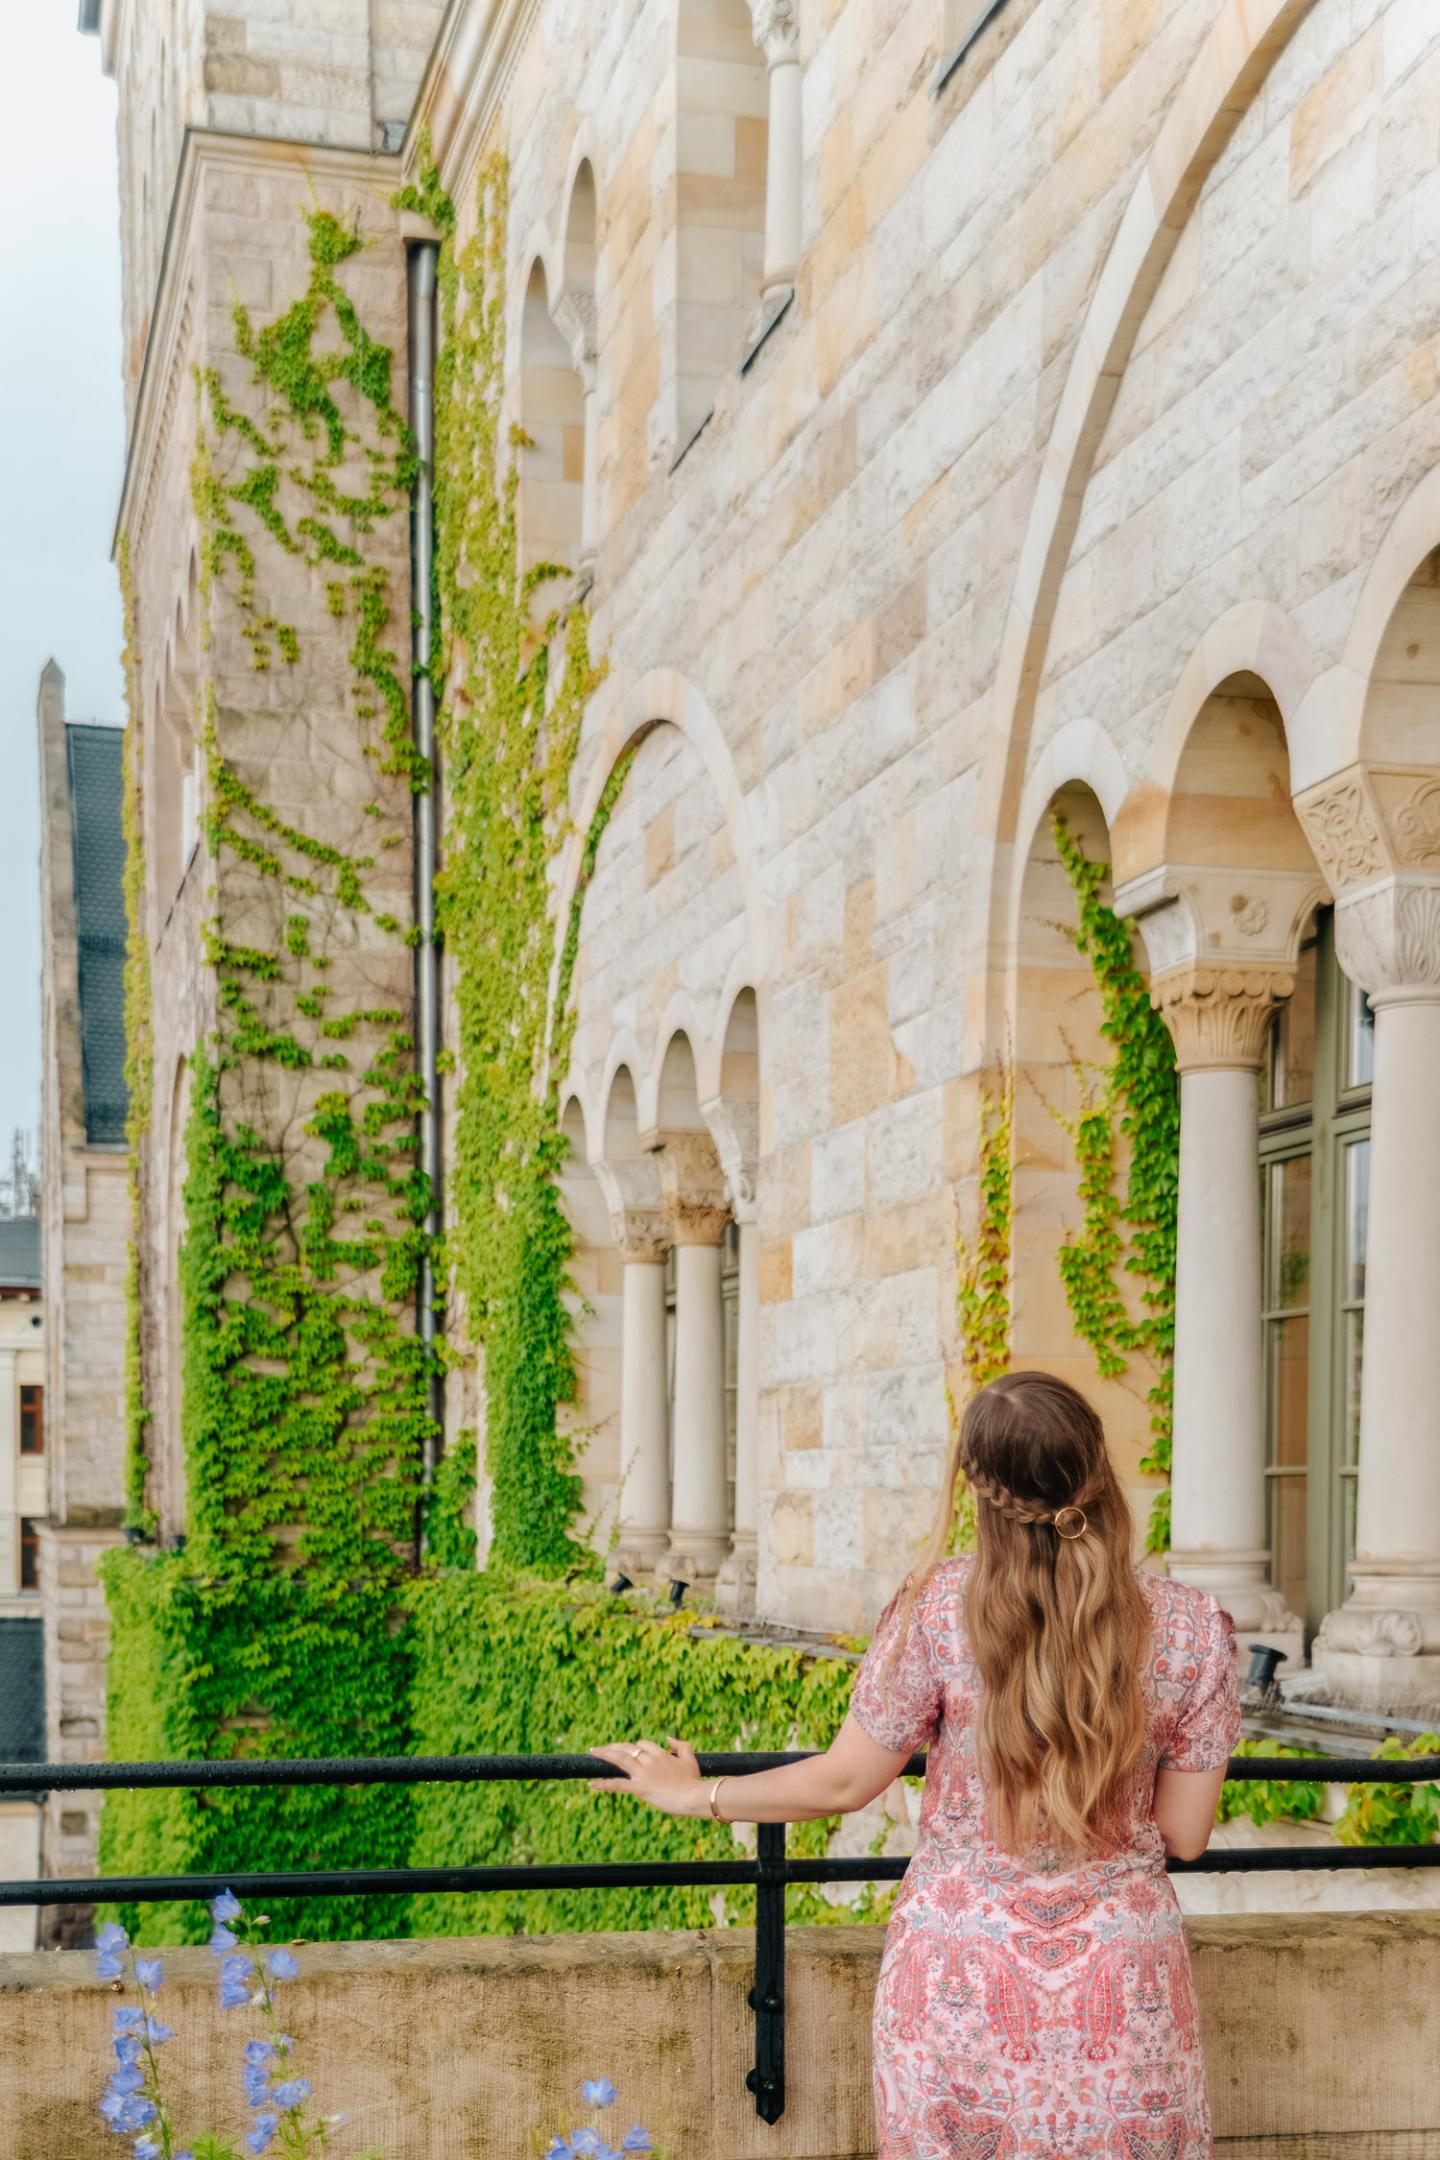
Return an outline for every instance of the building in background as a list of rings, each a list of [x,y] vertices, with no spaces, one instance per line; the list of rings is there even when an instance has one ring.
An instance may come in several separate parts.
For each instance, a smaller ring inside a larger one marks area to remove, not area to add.
[[[46,1351],[42,1296],[40,1223],[34,1216],[0,1217],[0,1762],[39,1761],[44,1751],[44,1672],[39,1574],[39,1532],[46,1509]],[[38,1872],[41,1808],[35,1796],[0,1789],[0,1879],[22,1879]],[[0,1948],[26,1949],[35,1946],[34,1908],[0,1909]]]
[[[43,1498],[37,1489],[34,1558],[43,1623],[47,1760],[93,1760],[103,1756],[106,1616],[95,1564],[122,1535],[124,1435],[124,1289],[128,1231],[123,975],[125,944],[121,808],[123,731],[65,719],[63,674],[52,661],[42,673],[38,704],[41,798],[43,1184],[39,1242],[48,1297],[44,1371]],[[99,1796],[50,1795],[42,1837],[45,1874],[93,1873]],[[55,1939],[65,1939],[68,1921],[62,1908],[50,1920]]]

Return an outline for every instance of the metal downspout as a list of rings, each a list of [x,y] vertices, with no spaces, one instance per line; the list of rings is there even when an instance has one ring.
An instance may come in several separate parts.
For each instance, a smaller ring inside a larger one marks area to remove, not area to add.
[[[417,1331],[431,1361],[441,1332],[432,1254],[441,1219],[440,985],[435,926],[438,772],[435,747],[435,692],[431,669],[434,640],[434,496],[433,485],[437,243],[424,239],[409,247],[407,267],[409,342],[409,418],[418,461],[411,506],[413,744],[428,777],[426,786],[414,796],[413,825],[414,908],[418,939],[415,949],[415,1005],[417,1069],[426,1101],[419,1114],[419,1166],[428,1181],[430,1205],[423,1225],[427,1240],[417,1299]],[[429,1498],[442,1448],[444,1401],[443,1375],[431,1370],[427,1386],[427,1407],[432,1423],[423,1454],[423,1495]]]

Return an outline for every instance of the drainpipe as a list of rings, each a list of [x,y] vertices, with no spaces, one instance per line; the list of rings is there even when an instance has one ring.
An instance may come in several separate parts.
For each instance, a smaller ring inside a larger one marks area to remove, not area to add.
[[[414,909],[419,938],[415,950],[415,1024],[417,1067],[426,1102],[419,1114],[419,1166],[429,1182],[430,1207],[423,1224],[428,1242],[421,1269],[417,1306],[418,1334],[428,1353],[434,1351],[441,1331],[431,1247],[439,1231],[441,1214],[440,987],[435,925],[438,772],[435,748],[435,695],[431,672],[434,632],[434,527],[433,482],[437,240],[423,237],[409,246],[407,265],[409,340],[409,421],[419,458],[411,505],[413,742],[429,782],[413,799]],[[426,1404],[433,1425],[423,1448],[423,1492],[429,1496],[442,1450],[444,1402],[443,1375],[430,1372]]]

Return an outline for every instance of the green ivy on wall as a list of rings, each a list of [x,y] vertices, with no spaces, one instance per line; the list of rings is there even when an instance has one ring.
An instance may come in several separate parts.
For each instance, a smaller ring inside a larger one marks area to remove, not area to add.
[[[423,781],[410,746],[406,614],[392,607],[387,564],[366,547],[377,525],[407,512],[415,455],[392,394],[390,353],[367,333],[341,272],[364,245],[351,225],[316,207],[307,215],[310,273],[304,294],[263,328],[235,306],[235,346],[251,372],[245,401],[212,370],[200,376],[200,441],[193,474],[207,653],[220,607],[248,645],[255,675],[299,666],[301,634],[282,614],[279,593],[309,594],[324,622],[349,625],[348,672],[327,681],[363,784],[323,792],[332,838],[311,830],[288,737],[321,685],[232,714],[207,675],[200,705],[211,907],[203,937],[214,984],[215,1028],[191,1061],[180,1282],[183,1453],[188,1500],[185,1553],[109,1556],[111,1747],[137,1755],[397,1753],[405,1748],[410,1648],[393,1615],[414,1535],[427,1416],[428,1357],[413,1327],[428,1190],[415,1162],[415,1119],[422,1100],[403,1010],[334,978],[335,950],[365,951],[364,980],[408,985],[410,926],[396,911],[407,878],[384,873],[387,853],[408,843],[410,790]],[[102,1816],[102,1864],[129,1873],[157,1843],[204,1868],[392,1859],[408,1845],[409,1798],[377,1791],[112,1798]],[[373,1906],[337,1901],[291,1922],[341,1935],[386,1926]],[[205,1915],[145,1912],[144,1931],[196,1930]],[[336,807],[369,789],[354,807],[355,844],[342,845]]]
[[[1129,929],[1101,896],[1110,865],[1089,859],[1058,811],[1052,820],[1056,848],[1079,907],[1073,942],[1091,964],[1102,1010],[1101,1032],[1114,1047],[1113,1059],[1086,1100],[1073,1130],[1083,1211],[1082,1229],[1059,1248],[1058,1264],[1076,1333],[1090,1345],[1100,1374],[1117,1378],[1137,1353],[1149,1360],[1156,1376],[1149,1390],[1151,1442],[1140,1469],[1168,1478],[1171,1463],[1179,1134],[1179,1094],[1173,1042],[1134,957]],[[1169,1549],[1169,1485],[1156,1495],[1147,1535],[1148,1551]],[[1118,1282],[1121,1270],[1140,1278],[1140,1317],[1131,1318]],[[1122,1198],[1120,1193],[1117,1138],[1123,1138],[1130,1154]]]
[[[480,169],[474,229],[464,240],[430,166],[401,202],[434,218],[443,233],[438,272],[440,336],[436,381],[437,585],[442,615],[435,667],[445,690],[438,723],[448,791],[445,864],[437,883],[437,915],[454,971],[458,1082],[449,1191],[453,1222],[447,1243],[469,1335],[482,1350],[492,1566],[556,1575],[597,1565],[574,1531],[581,1498],[572,1445],[556,1414],[578,1394],[567,1294],[572,1244],[556,1181],[566,1152],[555,1093],[569,1050],[568,989],[578,923],[567,924],[560,992],[552,1006],[552,868],[569,831],[565,807],[585,704],[604,672],[591,661],[584,606],[545,597],[569,586],[566,568],[546,561],[523,568],[518,519],[520,431],[504,432],[507,166],[497,155]]]
[[[141,1156],[150,1127],[153,1086],[153,1034],[149,944],[144,912],[143,700],[140,693],[137,611],[128,535],[121,534],[117,551],[124,639],[122,662],[127,718],[123,751],[122,831],[125,844],[123,891],[127,929],[123,980],[126,1041],[128,1192],[131,1232],[125,1272],[125,1525],[146,1534],[153,1533],[155,1519],[147,1499],[150,1412],[146,1404],[142,1347],[141,1216]]]
[[[982,1078],[979,1089],[978,1216],[973,1240],[958,1239],[957,1311],[962,1362],[971,1385],[978,1389],[1010,1369],[1012,1319],[1013,1134],[1014,1076],[1008,1065],[1002,1067],[993,1081]],[[957,1477],[950,1551],[967,1552],[974,1548],[975,1502],[962,1473]],[[952,1420],[959,1413],[952,1401]]]

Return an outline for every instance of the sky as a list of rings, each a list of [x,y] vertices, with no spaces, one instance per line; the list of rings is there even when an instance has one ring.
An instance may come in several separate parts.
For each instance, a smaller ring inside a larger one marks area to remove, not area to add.
[[[114,85],[101,74],[98,39],[77,33],[77,0],[33,0],[6,12],[6,161],[11,177],[11,212],[0,224],[0,413],[5,414],[4,485],[0,489],[0,916],[8,932],[0,941],[0,1159],[7,1159],[12,1129],[39,1127],[39,816],[35,708],[40,670],[52,655],[65,673],[68,717],[121,722],[121,607],[110,551],[124,456],[120,360],[120,293]]]

